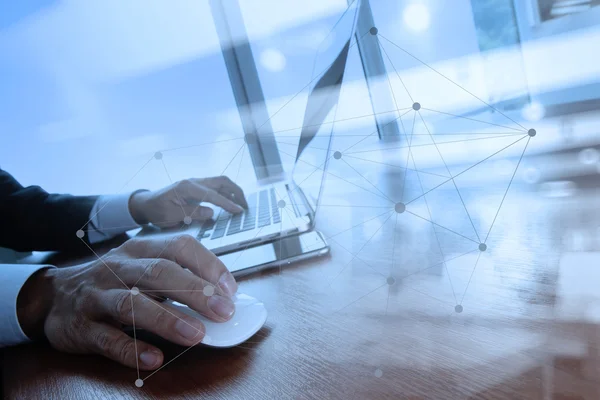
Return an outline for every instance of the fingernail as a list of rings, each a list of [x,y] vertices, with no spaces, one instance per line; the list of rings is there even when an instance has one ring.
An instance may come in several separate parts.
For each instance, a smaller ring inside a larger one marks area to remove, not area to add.
[[[212,218],[214,213],[213,214],[213,210],[209,208],[205,208],[207,209],[201,209],[200,212],[201,217],[206,218]]]
[[[229,271],[225,271],[220,277],[218,282],[218,286],[228,295],[233,296],[237,291],[237,287],[238,287],[237,283],[232,275]]]
[[[157,365],[160,360],[160,354],[159,354],[154,350],[148,350],[140,354],[139,358],[141,362],[145,365],[149,367],[153,367]]]
[[[224,319],[228,320],[234,313],[235,307],[233,303],[229,298],[218,295],[214,295],[208,298],[208,305],[211,310],[216,314]]]
[[[187,321],[181,320],[177,320],[175,327],[176,331],[182,336],[188,340],[199,339],[203,332],[203,331],[195,327]]]

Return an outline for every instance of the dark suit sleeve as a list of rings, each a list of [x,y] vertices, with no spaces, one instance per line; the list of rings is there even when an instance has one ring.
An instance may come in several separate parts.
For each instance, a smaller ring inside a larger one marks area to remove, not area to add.
[[[50,194],[37,186],[24,187],[8,173],[0,169],[0,247],[7,247],[19,251],[74,250],[86,247],[76,235],[77,230],[81,229],[89,220],[91,211],[98,196],[78,196],[54,194]],[[85,235],[83,239],[87,241],[87,229],[83,228]]]

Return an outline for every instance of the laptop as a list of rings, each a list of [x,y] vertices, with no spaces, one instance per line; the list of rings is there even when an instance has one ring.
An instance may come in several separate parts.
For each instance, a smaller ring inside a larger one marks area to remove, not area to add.
[[[148,227],[139,232],[137,236],[158,235],[166,237],[179,235],[183,233],[192,235],[216,255],[220,255],[307,232],[313,229],[325,178],[325,173],[329,158],[334,125],[330,117],[335,115],[344,74],[351,40],[355,30],[358,0],[348,6],[336,23],[317,51],[313,67],[313,73],[303,117],[303,126],[300,130],[292,173],[278,182],[270,183],[253,192],[245,193],[249,209],[239,214],[231,214],[219,208],[212,207],[215,211],[215,217],[203,223],[194,223],[174,229],[162,230],[152,227]]]

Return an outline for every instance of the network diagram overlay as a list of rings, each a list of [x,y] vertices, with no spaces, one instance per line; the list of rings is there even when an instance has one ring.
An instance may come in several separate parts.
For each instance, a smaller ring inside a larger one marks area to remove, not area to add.
[[[356,299],[339,308],[336,312],[350,308],[353,304],[379,290],[388,289],[388,301],[393,286],[409,277],[435,267],[447,268],[447,263],[469,254],[477,254],[468,281],[462,293],[455,291],[450,273],[446,273],[452,293],[453,313],[463,313],[463,301],[483,253],[489,250],[488,239],[501,214],[501,210],[530,142],[536,135],[536,130],[521,124],[389,39],[373,27],[357,36],[350,47],[354,48],[359,40],[375,39],[391,70],[386,77],[394,100],[395,109],[385,112],[397,114],[388,123],[400,124],[401,140],[395,144],[370,148],[368,144],[377,140],[377,130],[359,135],[345,135],[344,140],[352,140],[353,144],[339,147],[334,139],[332,148],[317,147],[314,143],[308,146],[325,152],[325,162],[315,165],[299,159],[316,173],[324,173],[329,185],[335,185],[334,181],[343,182],[382,200],[370,208],[379,210],[375,216],[350,227],[326,236],[327,240],[352,256],[333,276],[328,287],[357,259],[381,276],[381,284],[374,289],[356,295]],[[489,122],[429,108],[427,103],[422,103],[414,90],[409,90],[410,83],[395,66],[393,56],[405,57],[426,70],[443,84],[439,91],[450,87],[475,99],[495,114],[504,117],[505,123]],[[502,191],[499,203],[494,205],[492,222],[485,229],[474,221],[473,214],[458,183],[462,176],[476,171],[482,164],[517,148],[518,160],[512,167],[508,182]],[[409,274],[399,275],[395,269],[396,247],[403,238],[397,237],[398,221],[403,218],[411,218],[430,224],[441,261],[432,265],[425,265]],[[376,268],[363,256],[363,252],[380,230],[387,223],[394,224],[393,238],[387,238],[392,251],[392,263],[387,274]],[[439,190],[451,192],[459,207],[452,210],[467,222],[460,229],[437,220],[432,209],[436,206],[428,199]],[[392,195],[368,178],[362,166],[365,162],[402,171],[401,179],[392,183],[398,188]],[[478,160],[460,169],[448,161],[447,146],[460,146],[467,143],[477,147],[479,143],[486,143]],[[469,121],[482,129],[465,132],[433,132],[427,118],[433,115],[440,115]],[[358,249],[350,249],[335,237],[372,221],[379,221],[379,226]],[[223,173],[238,162],[237,175],[239,175],[247,145],[255,137],[250,133],[242,136],[190,146],[209,146],[224,142],[239,143],[239,147],[225,167]],[[158,310],[169,312],[159,300],[157,295],[136,286],[123,283],[124,287],[129,290],[133,307],[135,296],[146,296]],[[176,149],[165,149],[154,153],[123,187],[127,186],[151,162],[160,163],[168,179],[173,182],[163,155]],[[159,368],[142,377],[138,366],[134,384],[139,388],[150,378],[201,342],[201,338],[196,344],[186,348]],[[453,235],[465,251],[450,258],[445,255],[449,250],[442,247],[440,235]],[[289,141],[290,136],[278,135],[276,139],[281,156],[293,158],[296,144]],[[278,193],[283,199],[276,204],[281,214],[292,216],[292,202],[287,194]],[[434,173],[421,166],[419,156],[424,149],[428,150],[427,160],[436,159],[438,167]],[[403,159],[396,157],[394,161],[369,158],[369,154],[402,151]],[[109,270],[108,264],[84,240],[84,231],[94,216],[75,234]],[[348,174],[343,176],[325,167],[327,163],[342,163]],[[324,202],[318,207],[370,207],[363,204],[328,204]],[[215,287],[208,283],[201,291],[207,298],[215,294]],[[367,116],[363,115],[328,121],[333,126],[337,123]],[[135,312],[133,308],[133,338],[137,345]],[[193,223],[190,214],[181,218],[185,226]],[[271,115],[269,120],[288,105],[289,101]],[[374,375],[381,378],[382,370],[376,369]],[[310,85],[312,80],[298,92],[292,99]],[[413,191],[404,189],[411,182]],[[401,87],[402,93],[398,93],[398,82]],[[395,88],[390,79],[395,79]],[[496,142],[501,145],[487,145]]]

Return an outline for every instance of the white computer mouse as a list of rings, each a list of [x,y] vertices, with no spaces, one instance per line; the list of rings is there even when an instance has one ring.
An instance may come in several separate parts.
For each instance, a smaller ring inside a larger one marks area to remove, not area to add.
[[[266,322],[267,315],[267,311],[263,303],[257,299],[247,295],[237,293],[232,299],[235,305],[235,312],[232,318],[226,322],[215,322],[205,317],[183,304],[167,299],[167,303],[183,312],[200,320],[205,325],[206,333],[201,343],[211,347],[219,347],[224,348],[236,346],[244,342],[254,335]]]

